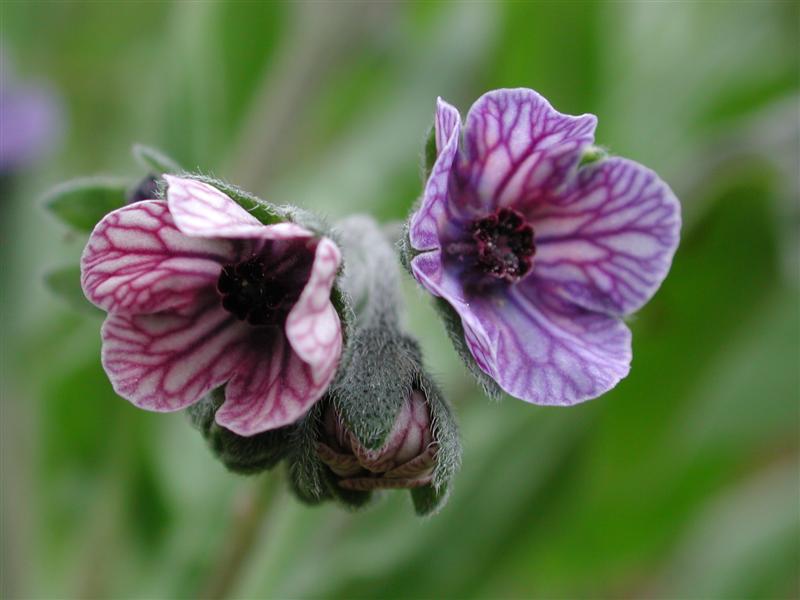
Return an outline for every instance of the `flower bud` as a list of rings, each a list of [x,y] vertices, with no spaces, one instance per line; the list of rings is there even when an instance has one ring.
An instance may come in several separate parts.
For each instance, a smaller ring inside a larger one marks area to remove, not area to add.
[[[380,447],[373,449],[366,448],[345,425],[332,402],[325,411],[321,439],[317,444],[318,457],[333,472],[340,487],[352,490],[411,488],[421,487],[431,483],[436,463],[437,444],[433,437],[430,407],[422,390],[413,389],[404,400],[391,429]]]

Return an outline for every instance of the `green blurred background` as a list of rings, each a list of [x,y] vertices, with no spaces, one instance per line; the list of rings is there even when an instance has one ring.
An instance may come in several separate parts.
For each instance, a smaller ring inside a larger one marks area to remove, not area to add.
[[[17,175],[13,193],[2,198],[0,293],[2,297],[2,597],[121,598],[207,596],[241,526],[254,490],[277,480],[280,485],[262,521],[247,523],[253,543],[225,588],[231,597],[312,598],[526,598],[530,597],[789,598],[800,596],[799,441],[798,207],[799,3],[791,2],[494,3],[2,2],[2,46],[21,79],[49,80],[63,99],[67,133],[45,160]],[[391,493],[363,512],[304,507],[287,494],[279,473],[249,480],[225,472],[182,416],[141,412],[114,395],[99,363],[99,318],[56,300],[43,286],[44,273],[76,262],[85,239],[60,227],[41,205],[43,191],[64,179],[92,173],[141,176],[129,153],[133,141],[158,146],[187,166],[216,174],[276,202],[296,203],[337,218],[353,211],[369,211],[383,220],[404,218],[420,190],[419,153],[439,94],[463,111],[486,89],[519,86],[535,88],[563,112],[599,115],[598,142],[656,169],[682,199],[685,226],[671,274],[653,301],[633,319],[634,359],[631,375],[603,398],[569,409],[538,408],[512,399],[489,403],[462,368],[426,298],[409,283],[410,324],[460,417],[465,458],[448,506],[435,518],[417,519],[406,493]]]

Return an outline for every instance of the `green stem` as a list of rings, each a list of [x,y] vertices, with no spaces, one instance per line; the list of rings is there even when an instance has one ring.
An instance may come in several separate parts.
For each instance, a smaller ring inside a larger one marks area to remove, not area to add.
[[[260,536],[269,515],[275,507],[282,483],[274,472],[265,477],[256,477],[251,484],[241,489],[239,494],[234,499],[231,518],[228,528],[229,535],[213,569],[198,595],[199,599],[218,600],[229,597],[247,563],[247,559]]]

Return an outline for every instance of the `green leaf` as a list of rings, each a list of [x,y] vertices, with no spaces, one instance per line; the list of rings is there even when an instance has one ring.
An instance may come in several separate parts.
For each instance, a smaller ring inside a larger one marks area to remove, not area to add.
[[[132,149],[133,156],[141,166],[154,175],[169,174],[175,174],[183,172],[182,167],[174,160],[158,150],[139,144],[135,144]]]
[[[55,295],[63,299],[74,308],[86,313],[102,316],[103,312],[88,301],[83,292],[80,283],[80,268],[76,265],[59,268],[45,275],[45,284]]]
[[[50,210],[64,223],[80,231],[91,232],[95,225],[108,213],[125,205],[127,190],[130,182],[122,179],[102,177],[91,177],[78,179],[58,185],[45,196],[45,205]]]

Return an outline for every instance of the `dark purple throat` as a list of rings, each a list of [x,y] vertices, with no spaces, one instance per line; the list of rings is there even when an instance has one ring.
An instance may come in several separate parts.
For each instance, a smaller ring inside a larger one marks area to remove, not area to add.
[[[487,275],[513,283],[519,280],[529,272],[535,252],[534,231],[522,214],[513,209],[503,208],[493,214],[472,223],[471,231],[475,246],[478,269]]]
[[[292,270],[277,268],[259,255],[248,260],[224,266],[218,280],[217,289],[221,296],[223,307],[238,319],[254,325],[281,325],[302,292],[304,282],[290,276]]]

